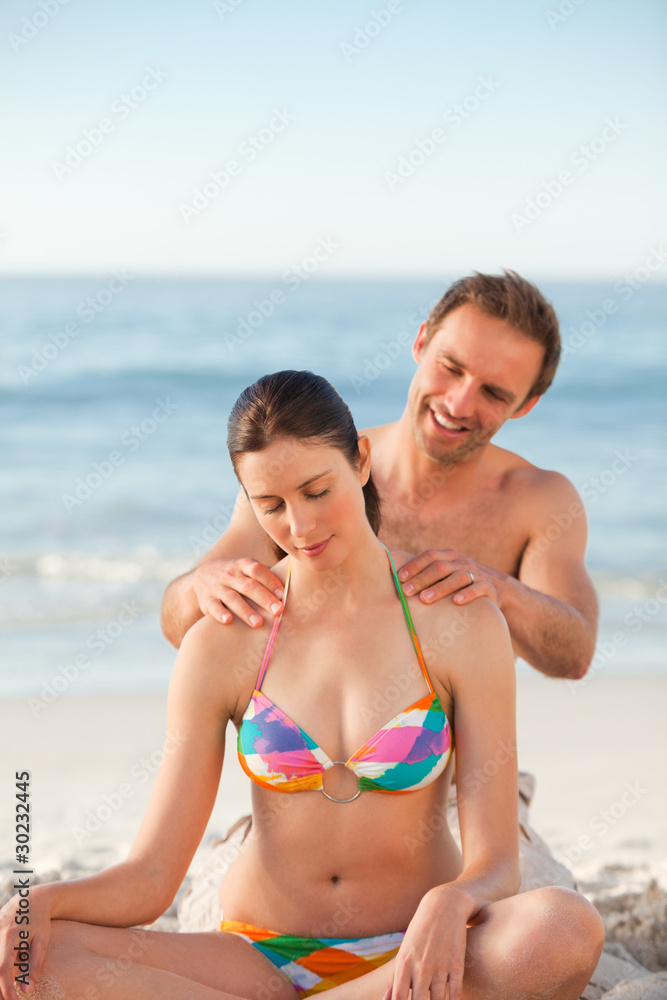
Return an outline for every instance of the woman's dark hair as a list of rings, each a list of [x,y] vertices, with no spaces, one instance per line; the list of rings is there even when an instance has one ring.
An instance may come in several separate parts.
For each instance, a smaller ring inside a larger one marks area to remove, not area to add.
[[[244,454],[263,450],[278,439],[288,438],[303,440],[316,439],[341,450],[352,467],[359,469],[360,459],[357,433],[350,410],[333,386],[326,379],[309,371],[287,370],[264,376],[243,391],[234,404],[228,423],[227,445],[234,470],[238,478],[238,459]],[[378,533],[381,521],[380,496],[370,474],[363,489],[367,518],[374,532]]]

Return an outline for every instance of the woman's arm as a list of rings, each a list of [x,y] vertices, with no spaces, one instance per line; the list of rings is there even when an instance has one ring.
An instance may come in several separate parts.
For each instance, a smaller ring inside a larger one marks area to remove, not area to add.
[[[52,917],[74,919],[111,926],[129,926],[154,920],[171,904],[203,835],[216,798],[223,760],[226,726],[235,705],[234,672],[219,670],[221,646],[231,647],[234,639],[219,635],[225,630],[213,622],[204,620],[188,634],[179,652],[170,682],[167,721],[167,742],[171,749],[163,756],[146,814],[127,860],[114,868],[78,882],[53,885],[55,902]]]
[[[469,897],[470,918],[485,904],[518,892],[520,880],[518,858],[518,780],[516,730],[516,679],[514,659],[509,630],[503,615],[489,599],[481,598],[475,604],[475,622],[458,641],[447,666],[455,704],[454,730],[455,734],[457,797],[463,856],[463,871],[453,884]]]
[[[207,618],[189,632],[176,661],[169,690],[167,743],[145,817],[127,860],[103,872],[85,878],[39,886],[31,891],[31,923],[30,928],[31,978],[35,981],[48,943],[50,919],[61,918],[108,926],[125,927],[151,923],[171,904],[205,830],[216,796],[223,759],[225,730],[238,696],[233,670],[220,670],[221,653],[237,657],[240,630],[225,630]],[[15,898],[0,911],[0,992],[13,977],[11,966],[19,929],[14,922]]]
[[[462,842],[463,870],[455,880],[430,890],[423,898],[409,926],[396,961],[392,983],[385,997],[407,1000],[409,987],[424,997],[429,990],[443,996],[445,983],[449,982],[450,1000],[460,1000],[466,947],[466,927],[485,905],[518,892],[520,881],[518,858],[518,787],[516,729],[515,669],[509,631],[503,615],[488,598],[480,598],[474,604],[475,620],[471,627],[469,619],[462,630],[454,630],[458,641],[442,653],[442,663],[428,664],[433,676],[453,693],[458,807]],[[451,610],[439,623],[451,631],[453,624]]]

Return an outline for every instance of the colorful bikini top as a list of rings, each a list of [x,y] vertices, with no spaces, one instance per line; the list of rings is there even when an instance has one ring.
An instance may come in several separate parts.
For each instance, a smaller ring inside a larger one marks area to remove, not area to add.
[[[291,563],[288,569],[282,612],[275,620],[259,672],[257,683],[239,728],[237,744],[239,760],[244,771],[258,785],[284,792],[320,790],[331,800],[341,802],[353,801],[363,789],[391,793],[405,793],[425,787],[437,778],[447,766],[453,747],[453,734],[437,694],[432,687],[407,603],[399,582],[393,561],[387,549],[390,566],[420,666],[429,690],[427,694],[388,721],[345,761],[334,761],[308,734],[260,690],[263,681],[287,600]],[[358,776],[358,790],[352,798],[336,799],[323,790],[323,774],[335,764],[342,764]]]

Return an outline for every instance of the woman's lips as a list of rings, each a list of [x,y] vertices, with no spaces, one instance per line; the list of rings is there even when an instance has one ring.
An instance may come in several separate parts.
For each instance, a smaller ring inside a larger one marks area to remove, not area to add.
[[[322,553],[328,544],[331,536],[323,541],[315,545],[306,547],[302,547],[301,550],[305,555],[313,557],[318,555]]]

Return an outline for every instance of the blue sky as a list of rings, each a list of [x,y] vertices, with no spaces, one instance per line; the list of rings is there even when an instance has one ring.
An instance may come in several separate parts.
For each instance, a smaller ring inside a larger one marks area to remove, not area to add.
[[[1,74],[7,100],[1,115],[7,151],[2,172],[5,197],[0,220],[0,273],[100,273],[122,265],[134,273],[279,273],[308,256],[320,239],[337,245],[319,266],[319,276],[359,275],[428,277],[513,266],[530,277],[619,277],[638,266],[666,238],[665,147],[667,8],[660,0],[523,0],[444,3],[433,0],[306,0],[90,1],[22,0],[5,4],[0,16]]]

